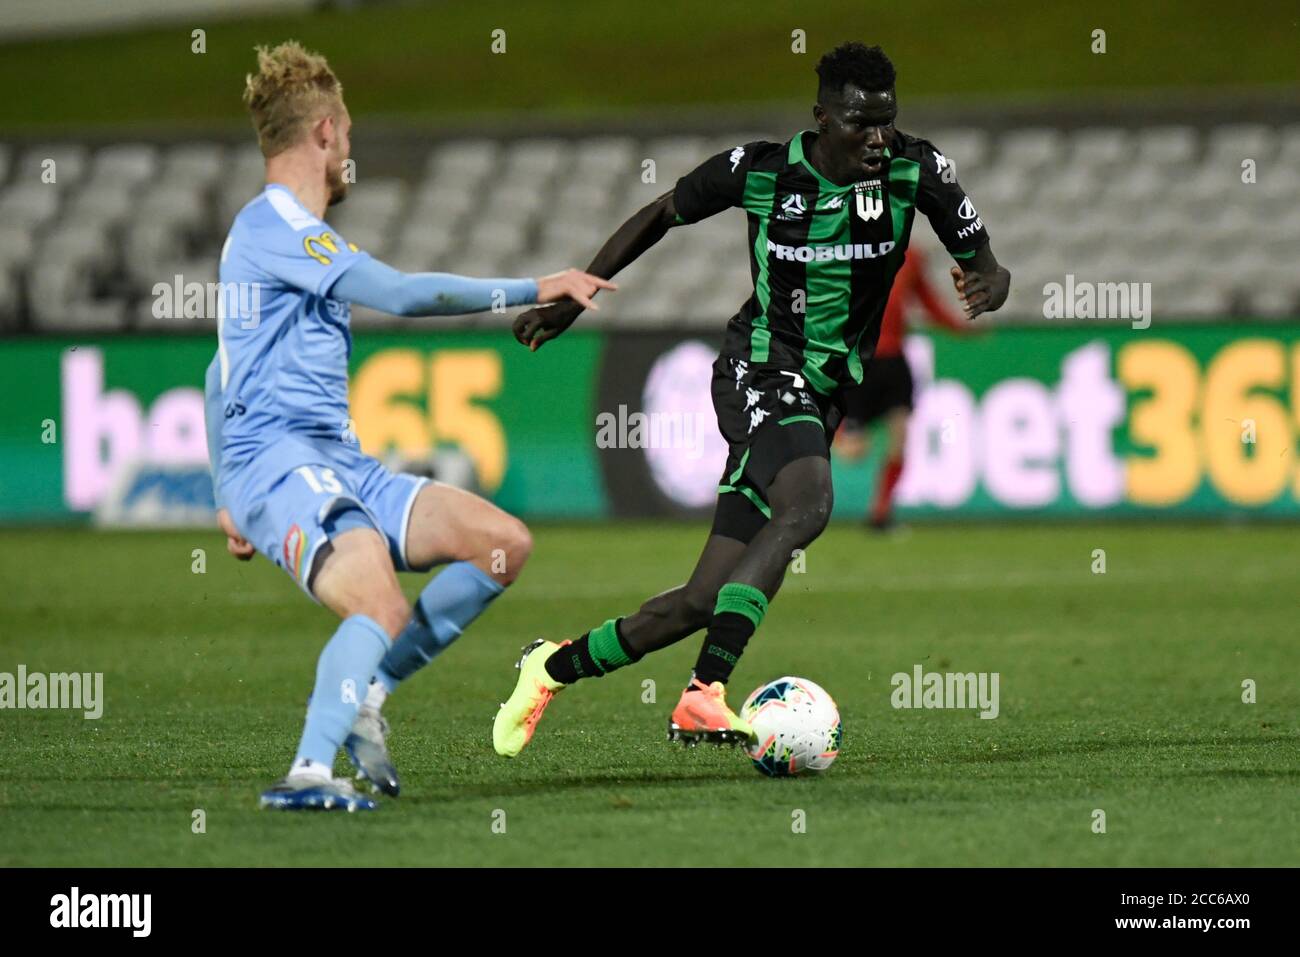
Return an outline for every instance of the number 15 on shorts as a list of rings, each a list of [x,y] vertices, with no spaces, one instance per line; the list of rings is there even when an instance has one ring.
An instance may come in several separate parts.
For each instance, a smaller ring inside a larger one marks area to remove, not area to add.
[[[317,474],[317,470],[310,466],[303,466],[293,470],[303,478],[312,491],[317,494],[339,494],[343,493],[343,487],[336,477],[333,469],[327,468],[319,469],[319,477]]]

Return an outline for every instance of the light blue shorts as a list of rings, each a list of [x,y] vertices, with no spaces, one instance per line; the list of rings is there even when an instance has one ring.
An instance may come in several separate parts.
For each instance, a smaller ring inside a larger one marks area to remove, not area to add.
[[[406,544],[410,516],[417,494],[430,479],[390,471],[376,459],[361,452],[356,445],[325,439],[284,435],[277,438],[240,467],[222,476],[222,499],[241,533],[265,556],[290,574],[309,595],[309,580],[318,551],[332,536],[354,527],[372,526],[385,538],[395,568],[399,571],[413,570],[407,560]]]

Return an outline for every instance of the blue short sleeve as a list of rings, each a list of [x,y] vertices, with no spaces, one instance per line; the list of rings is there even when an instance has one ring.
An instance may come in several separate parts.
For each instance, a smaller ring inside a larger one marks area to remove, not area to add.
[[[270,213],[257,219],[250,237],[257,266],[274,278],[287,285],[320,296],[326,296],[339,277],[353,265],[371,257],[343,238],[338,232],[303,208],[290,191],[272,184],[265,191]]]

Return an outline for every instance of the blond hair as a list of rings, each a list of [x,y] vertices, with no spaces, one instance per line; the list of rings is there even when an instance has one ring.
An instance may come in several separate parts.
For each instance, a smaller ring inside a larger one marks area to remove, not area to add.
[[[258,72],[246,75],[243,100],[249,110],[262,153],[268,159],[297,144],[315,122],[326,116],[340,114],[343,108],[342,87],[323,56],[306,50],[298,42],[289,40],[273,48],[257,46]]]

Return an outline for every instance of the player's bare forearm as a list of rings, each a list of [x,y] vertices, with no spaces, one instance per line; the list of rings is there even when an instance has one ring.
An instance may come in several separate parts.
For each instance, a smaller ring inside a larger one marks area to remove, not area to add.
[[[621,225],[604,244],[588,266],[587,273],[604,279],[610,279],[658,242],[676,222],[676,213],[673,203],[673,192],[669,191],[638,211]],[[564,332],[584,310],[583,304],[574,301],[566,301],[557,304],[528,310],[515,319],[513,329],[516,339],[534,350]]]
[[[1004,304],[1009,293],[1010,272],[998,263],[991,249],[991,244],[985,243],[972,258],[960,261],[960,268],[954,265],[950,271],[967,320],[972,320],[986,312],[995,311]]]
[[[674,224],[676,213],[673,204],[673,191],[669,191],[644,207],[623,223],[601,248],[592,261],[587,271],[603,278],[609,279],[638,258],[659,241]]]

